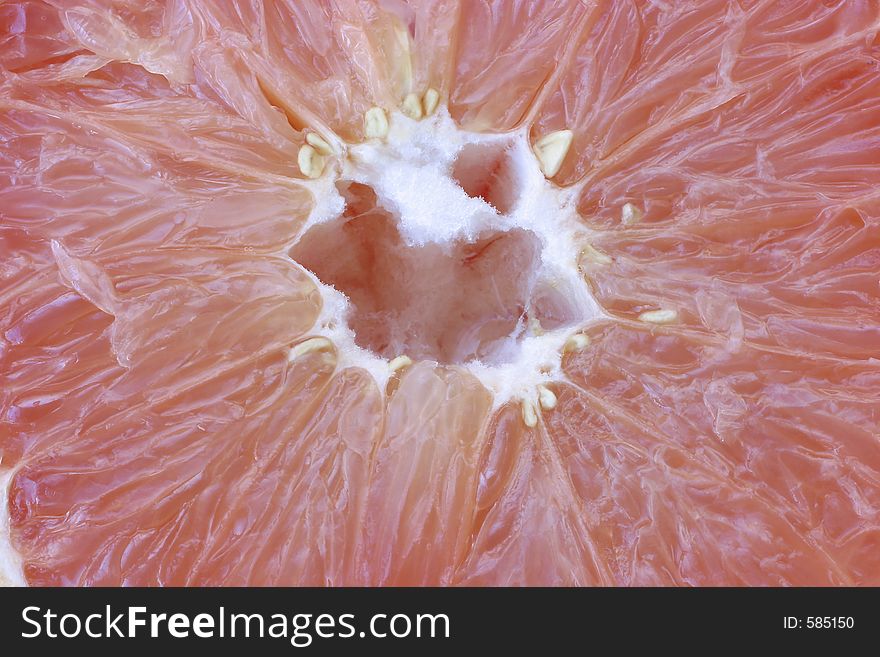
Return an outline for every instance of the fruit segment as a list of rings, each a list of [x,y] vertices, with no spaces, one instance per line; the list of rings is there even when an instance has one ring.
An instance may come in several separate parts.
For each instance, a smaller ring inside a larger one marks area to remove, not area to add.
[[[372,106],[394,107],[412,88],[411,39],[407,23],[410,13],[383,10],[368,2],[349,0],[290,2],[272,0],[267,2],[198,3],[193,12],[206,24],[207,33],[222,41],[233,41],[237,50],[244,53],[263,88],[297,128],[317,122],[324,124],[345,140],[358,141],[363,137],[361,116]]]
[[[454,55],[457,48],[460,31],[458,27],[462,7],[467,3],[460,0],[407,0],[407,4],[413,11],[408,23],[412,36],[413,90],[434,90],[437,94],[437,101],[447,96],[453,80]],[[425,110],[428,115],[434,112]]]
[[[876,439],[879,427],[871,394],[880,374],[871,362],[839,361],[818,356],[790,355],[730,346],[725,342],[608,323],[593,329],[591,346],[566,360],[565,369],[579,389],[561,394],[559,407],[549,419],[551,436],[568,451],[570,477],[586,504],[604,508],[590,531],[601,532],[607,559],[615,559],[618,583],[755,584],[847,584],[876,582],[878,479],[880,452]]]
[[[61,282],[50,244],[20,229],[1,227],[0,232],[0,247],[3,253],[15,254],[14,266],[6,265],[0,284],[0,373],[0,404],[3,420],[0,424],[0,448],[5,468],[20,462],[25,453],[32,454],[70,437],[69,426],[59,418],[76,418],[83,408],[88,407],[101,390],[122,373],[122,369],[111,355],[107,330],[114,319]]]
[[[540,584],[565,586],[588,585],[607,585],[613,583],[612,576],[586,539],[582,502],[573,497],[555,447],[542,427],[525,428],[516,409],[507,407],[494,418],[480,462],[480,484],[477,494],[469,553],[456,572],[456,583],[464,585],[498,585],[519,586]]]
[[[59,16],[67,29],[81,47],[107,62],[116,61],[137,65],[154,74],[162,76],[175,85],[191,83],[195,78],[190,53],[201,36],[191,14],[184,8],[183,3],[172,2],[163,7],[161,3],[124,12],[116,11],[105,3],[92,0],[74,0],[59,4]]]
[[[605,163],[644,143],[657,143],[655,135],[677,135],[676,144],[702,145],[706,142],[680,136],[681,129],[702,116],[711,122],[717,110],[746,101],[754,94],[772,93],[778,99],[786,98],[779,77],[786,69],[803,71],[805,62],[825,60],[829,64],[855,64],[855,60],[830,54],[844,44],[867,43],[879,10],[876,2],[799,3],[791,6],[772,2],[731,3],[721,0],[697,2],[649,3],[631,1],[596,3],[594,25],[581,36],[570,65],[552,86],[532,128],[535,136],[566,127],[574,129],[574,156],[563,166],[558,179],[564,185],[602,169]],[[756,120],[776,136],[794,133],[782,128],[775,115],[752,112],[739,107],[737,115]],[[801,106],[796,102],[786,104],[790,111]],[[732,148],[735,142],[730,136],[726,141]],[[800,80],[808,80],[813,76],[806,74]]]
[[[456,565],[468,549],[469,520],[478,478],[478,464],[484,426],[491,408],[491,395],[473,376],[456,368],[436,367],[427,361],[410,367],[403,375],[398,388],[388,403],[383,435],[376,448],[371,467],[362,541],[359,553],[359,582],[376,585],[447,585],[452,583]]]
[[[28,1],[15,3],[5,3],[0,8],[0,34],[4,35],[0,42],[0,66],[5,71],[18,74],[39,69],[58,60],[63,61],[84,53],[73,35],[67,30],[63,18],[55,8],[42,1]]]
[[[307,404],[290,398],[284,409],[265,409],[260,416],[266,419],[271,410],[273,425],[254,431],[261,439],[262,467],[241,477],[238,490],[227,492],[226,499],[211,503],[211,508],[228,515],[222,518],[225,534],[212,535],[210,546],[201,559],[201,568],[189,577],[190,584],[204,581],[220,584],[333,586],[355,581],[358,576],[355,551],[363,524],[370,454],[380,435],[383,403],[373,380],[363,371],[348,368],[323,385],[311,378],[305,386],[316,397]],[[317,366],[308,358],[294,365],[295,369],[324,369],[324,363]]]
[[[581,2],[539,2],[500,0],[485,2],[471,2],[464,0],[461,4],[454,72],[454,80],[449,103],[451,114],[464,128],[478,132],[492,130],[500,132],[516,128],[529,110],[548,78],[552,78],[569,41],[577,37],[587,17],[588,9]],[[554,130],[567,126],[554,126]]]
[[[612,267],[591,265],[584,270],[599,301],[614,314],[633,318],[662,308],[676,310],[681,324],[729,337],[796,353],[817,353],[844,358],[861,358],[880,347],[876,306],[880,294],[872,264],[877,258],[877,203],[873,191],[880,176],[880,155],[875,147],[880,110],[876,101],[878,86],[871,58],[874,48],[860,32],[842,36],[833,31],[818,50],[803,49],[795,64],[780,63],[767,73],[773,80],[730,102],[648,141],[637,138],[589,175],[578,205],[586,223],[603,229],[592,243],[615,261]],[[631,201],[644,204],[645,212],[639,224],[625,225],[620,221],[621,207]],[[787,137],[780,141],[777,130],[784,130]]]
[[[318,356],[291,364],[278,352],[229,368],[222,375],[172,396],[109,412],[96,409],[105,418],[97,424],[89,417],[77,440],[58,445],[50,454],[31,460],[14,476],[10,506],[15,539],[25,559],[25,571],[32,584],[105,584],[112,583],[181,585],[191,583],[323,583],[345,577],[345,526],[357,527],[357,494],[347,501],[338,479],[356,483],[365,476],[369,428],[360,440],[355,426],[376,412],[375,398],[354,373],[333,384],[327,383],[331,372]],[[319,516],[317,505],[310,505],[311,516],[296,514],[296,504],[305,504],[316,487],[326,511],[316,528],[308,525]],[[59,519],[58,508],[78,499],[67,520]],[[347,406],[346,411],[327,417],[326,404]],[[274,513],[279,505],[296,517]],[[331,563],[320,564],[321,553],[332,557]],[[337,497],[335,507],[327,494]]]
[[[136,160],[126,169],[140,172],[140,176],[148,180],[151,169],[175,168],[198,164],[235,178],[285,179],[298,174],[295,163],[297,148],[303,139],[262,99],[243,93],[235,102],[251,106],[263,101],[265,125],[261,126],[254,116],[258,109],[239,116],[235,107],[220,100],[209,100],[176,93],[164,79],[127,64],[110,64],[88,74],[88,79],[34,85],[22,77],[8,84],[2,103],[10,131],[20,139],[30,135],[30,149],[40,145],[40,137],[57,134],[58,141],[45,143],[46,148],[63,148],[68,140],[99,150],[108,149],[123,151],[119,156]],[[213,92],[204,88],[193,93]]]

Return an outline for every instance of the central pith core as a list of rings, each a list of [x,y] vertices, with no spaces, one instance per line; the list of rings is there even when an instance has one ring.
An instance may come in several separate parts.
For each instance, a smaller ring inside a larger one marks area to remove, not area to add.
[[[357,345],[390,360],[402,354],[414,359],[456,364],[477,360],[490,364],[514,361],[518,352],[518,343],[525,335],[576,324],[584,319],[580,310],[547,281],[540,280],[541,242],[533,232],[520,228],[480,233],[472,240],[455,240],[446,244],[407,245],[400,233],[394,215],[378,205],[375,192],[368,186],[353,181],[338,183],[347,204],[343,217],[311,228],[291,251],[292,258],[347,296],[352,306],[347,319]]]
[[[532,387],[559,375],[559,355],[567,337],[600,314],[578,270],[578,260],[587,236],[572,207],[571,194],[547,181],[524,132],[496,135],[471,134],[458,128],[444,110],[419,121],[395,113],[383,137],[349,147],[334,174],[323,176],[324,211],[316,212],[290,252],[290,257],[315,275],[330,309],[316,330],[330,339],[350,364],[365,366],[376,375],[376,361],[388,362],[400,357],[466,366],[501,397],[515,396],[517,386]]]

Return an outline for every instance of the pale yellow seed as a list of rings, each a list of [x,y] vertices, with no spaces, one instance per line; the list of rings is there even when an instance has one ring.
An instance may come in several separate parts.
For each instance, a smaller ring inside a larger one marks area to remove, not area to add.
[[[529,317],[529,328],[532,334],[536,336],[540,336],[546,333],[538,319],[534,317]]]
[[[638,319],[643,322],[657,324],[666,324],[674,322],[678,319],[678,314],[676,310],[663,309],[659,310],[648,311],[641,313],[638,317]]]
[[[319,177],[323,172],[325,162],[325,158],[312,146],[308,144],[304,144],[300,149],[298,155],[298,163],[300,170],[306,177],[314,179]]]
[[[633,225],[639,223],[643,215],[642,211],[638,207],[631,203],[627,203],[622,206],[621,213],[621,220],[624,225]]]
[[[532,428],[536,426],[538,421],[537,411],[534,404],[531,401],[523,399],[521,403],[521,412],[524,423],[527,427]]]
[[[439,103],[440,95],[438,91],[430,87],[424,94],[423,101],[424,112],[426,116],[432,115],[436,109]]]
[[[533,149],[538,160],[541,170],[547,178],[553,178],[558,172],[570,148],[573,138],[572,130],[559,130],[546,135],[536,142]]]
[[[577,333],[572,335],[566,340],[563,351],[567,353],[580,351],[587,347],[590,343],[590,338],[585,334],[581,333]]]
[[[400,355],[389,362],[389,368],[392,372],[396,372],[412,365],[412,360],[408,356],[404,355]]]
[[[402,105],[402,110],[405,115],[412,119],[417,120],[421,119],[423,115],[421,102],[418,96],[414,93],[410,93],[405,98]]]
[[[323,155],[329,155],[332,153],[332,149],[328,142],[323,139],[316,133],[308,133],[306,136],[306,142],[312,146],[319,153]]]
[[[383,108],[377,107],[373,107],[365,112],[364,127],[365,137],[372,139],[382,139],[386,137],[388,133],[389,127],[387,116]]]
[[[581,260],[586,259],[598,264],[607,265],[612,263],[611,257],[591,245],[586,245],[581,252]]]
[[[557,403],[557,397],[549,388],[543,385],[537,387],[540,406],[545,410],[550,410],[556,407]]]
[[[323,337],[316,337],[305,340],[291,348],[288,357],[288,361],[293,361],[307,354],[322,351],[327,351],[332,350],[333,346],[332,342],[328,339]]]

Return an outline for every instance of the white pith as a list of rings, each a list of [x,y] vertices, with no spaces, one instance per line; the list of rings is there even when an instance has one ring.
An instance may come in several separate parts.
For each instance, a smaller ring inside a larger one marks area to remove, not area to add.
[[[26,583],[23,572],[21,558],[12,547],[10,539],[10,521],[8,513],[9,487],[14,470],[0,470],[0,489],[2,493],[4,502],[0,507],[0,586],[24,586]]]
[[[530,400],[538,406],[538,386],[565,378],[561,368],[561,353],[573,332],[604,314],[590,294],[579,269],[579,260],[591,236],[574,209],[577,190],[558,187],[547,179],[529,141],[528,128],[505,134],[479,134],[460,129],[441,105],[433,115],[416,121],[399,112],[389,114],[387,136],[350,147],[342,160],[328,164],[324,177],[311,183],[317,202],[301,234],[315,225],[337,219],[344,207],[344,201],[334,185],[340,178],[371,186],[383,208],[397,217],[399,233],[407,245],[420,246],[427,244],[450,245],[457,241],[471,241],[487,231],[501,232],[517,228],[529,230],[539,238],[542,248],[538,279],[549,282],[564,294],[583,319],[579,326],[568,326],[544,332],[522,324],[512,336],[504,363],[494,364],[472,361],[459,365],[476,376],[493,395],[495,408],[511,401]],[[518,183],[515,203],[508,213],[500,214],[482,199],[469,197],[452,176],[453,163],[463,147],[470,144],[490,144],[506,150]],[[382,390],[394,372],[388,361],[357,345],[346,319],[352,307],[345,295],[312,276],[323,297],[323,309],[310,335],[324,336],[335,344],[339,367],[360,367],[370,373]]]

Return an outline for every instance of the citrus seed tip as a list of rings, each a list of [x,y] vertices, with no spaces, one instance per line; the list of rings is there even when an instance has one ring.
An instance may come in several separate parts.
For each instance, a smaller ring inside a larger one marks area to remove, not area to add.
[[[678,319],[678,315],[677,311],[669,309],[662,309],[656,310],[642,312],[638,317],[639,321],[655,324],[668,324],[674,322]]]
[[[621,222],[625,225],[633,225],[639,223],[643,215],[643,211],[632,203],[627,203],[622,206],[621,213]]]
[[[439,103],[440,94],[435,88],[428,88],[423,97],[423,107],[425,116],[429,116],[433,114]]]
[[[566,340],[563,351],[566,353],[581,351],[589,345],[590,341],[589,337],[585,334],[581,333],[577,333],[572,335]]]
[[[332,149],[328,142],[316,133],[308,133],[306,136],[306,142],[313,147],[316,151],[322,155],[329,155],[332,153]]]
[[[298,153],[298,165],[300,170],[307,178],[314,179],[319,177],[323,172],[325,163],[325,159],[311,144],[304,144],[300,149]]]
[[[530,428],[534,428],[537,424],[538,421],[537,410],[534,404],[530,400],[523,399],[521,403],[521,408],[522,418],[525,425]]]
[[[292,347],[289,352],[288,359],[291,362],[307,354],[322,351],[332,350],[333,346],[329,339],[322,337],[312,337]]]
[[[418,96],[414,93],[409,93],[404,99],[402,106],[402,110],[405,115],[414,120],[418,120],[422,118],[423,114],[422,105]]]
[[[542,409],[547,410],[551,410],[556,407],[558,401],[554,392],[544,385],[537,386],[539,403]]]
[[[538,140],[534,145],[533,150],[539,162],[540,169],[547,179],[553,178],[559,171],[573,141],[573,131],[565,129],[549,133]]]
[[[386,137],[388,133],[389,127],[387,116],[384,109],[374,106],[365,112],[364,123],[364,132],[366,137],[370,139],[382,139]]]
[[[389,361],[388,365],[391,372],[396,372],[400,370],[404,369],[412,365],[412,360],[408,356],[404,355],[400,355]]]

